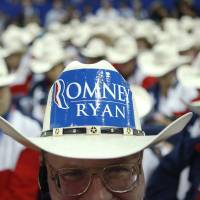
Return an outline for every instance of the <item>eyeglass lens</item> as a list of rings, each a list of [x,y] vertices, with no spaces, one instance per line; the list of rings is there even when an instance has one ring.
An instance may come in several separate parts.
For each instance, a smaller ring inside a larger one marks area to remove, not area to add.
[[[132,166],[122,166],[118,165],[120,166],[112,166],[104,168],[100,176],[102,177],[103,182],[107,188],[113,192],[124,192],[130,189],[132,189],[137,181],[139,175],[136,169]],[[86,169],[71,169],[69,170],[65,170],[65,172],[58,174],[59,188],[60,192],[65,196],[74,196],[79,195],[85,192],[88,188],[92,177],[92,173],[90,173],[90,171]]]

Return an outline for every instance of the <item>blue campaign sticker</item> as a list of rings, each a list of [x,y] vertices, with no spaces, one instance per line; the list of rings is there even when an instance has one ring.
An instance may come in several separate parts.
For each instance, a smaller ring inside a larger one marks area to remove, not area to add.
[[[118,72],[110,70],[102,69],[80,69],[78,70],[71,70],[63,72],[57,81],[53,84],[53,92],[51,109],[50,124],[50,128],[56,128],[78,126],[101,126],[124,127],[135,128],[134,119],[134,115],[132,97],[132,93],[127,82],[123,78]]]

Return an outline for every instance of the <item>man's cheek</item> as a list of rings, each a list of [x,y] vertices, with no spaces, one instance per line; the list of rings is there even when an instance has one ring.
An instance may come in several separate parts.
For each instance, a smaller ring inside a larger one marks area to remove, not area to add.
[[[115,195],[121,200],[143,200],[144,198],[144,176],[143,171],[139,178],[138,185],[131,191],[123,194]]]
[[[55,184],[53,180],[51,178],[49,174],[48,177],[48,183],[50,194],[51,200],[61,200],[60,197],[60,195],[57,190],[55,186]]]

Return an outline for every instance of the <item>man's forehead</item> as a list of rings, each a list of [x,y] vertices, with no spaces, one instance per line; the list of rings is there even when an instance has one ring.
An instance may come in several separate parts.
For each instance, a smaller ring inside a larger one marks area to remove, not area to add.
[[[98,167],[108,165],[126,163],[137,163],[140,158],[142,154],[141,151],[140,153],[134,154],[130,156],[120,158],[108,159],[77,159],[60,157],[52,154],[46,153],[44,154],[45,158],[53,167],[57,168],[76,167]]]

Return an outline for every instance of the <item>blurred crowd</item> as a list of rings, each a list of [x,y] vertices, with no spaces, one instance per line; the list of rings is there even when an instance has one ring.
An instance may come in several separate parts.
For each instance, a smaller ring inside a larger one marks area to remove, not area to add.
[[[1,20],[0,25],[0,29],[6,28],[8,24],[14,23],[20,26],[24,26],[28,23],[33,22],[37,22],[42,26],[46,26],[50,23],[56,21],[68,22],[72,19],[76,18],[80,20],[83,20],[92,14],[96,14],[101,7],[105,8],[108,7],[107,1],[97,0],[94,1],[90,0],[1,0],[0,9],[0,14]],[[197,0],[122,0],[124,1],[109,0],[110,4],[112,7],[115,14],[125,17],[134,17],[138,19],[145,19],[149,18],[154,20],[159,21],[166,17],[173,17],[180,18],[181,16],[188,15],[192,17],[200,16],[200,2]]]
[[[112,63],[116,68],[130,84],[136,99],[136,104],[144,131],[152,134],[156,134],[176,118],[189,111],[194,111],[194,116],[190,123],[181,134],[161,143],[153,148],[145,150],[143,161],[146,181],[146,200],[173,200],[177,199],[200,200],[200,195],[200,90],[200,19],[198,15],[198,9],[189,1],[177,1],[176,8],[170,12],[158,1],[154,1],[149,10],[143,8],[141,1],[134,0],[131,5],[123,1],[118,1],[118,10],[108,1],[101,1],[101,6],[94,12],[91,5],[87,4],[81,9],[77,9],[75,5],[81,5],[82,1],[78,0],[71,1],[70,5],[63,1],[55,0],[49,5],[49,1],[41,0],[32,0],[14,1],[8,1],[16,6],[20,4],[22,10],[8,18],[2,11],[0,21],[1,30],[0,41],[0,113],[26,135],[39,135],[47,99],[48,92],[52,84],[67,64],[74,60],[86,63],[93,63],[105,59]],[[25,148],[0,133],[0,199],[5,200],[20,200],[37,199],[38,192],[37,179],[39,164],[39,155],[35,152]],[[40,14],[44,4],[46,14],[43,19]],[[27,167],[31,164],[31,169]]]

